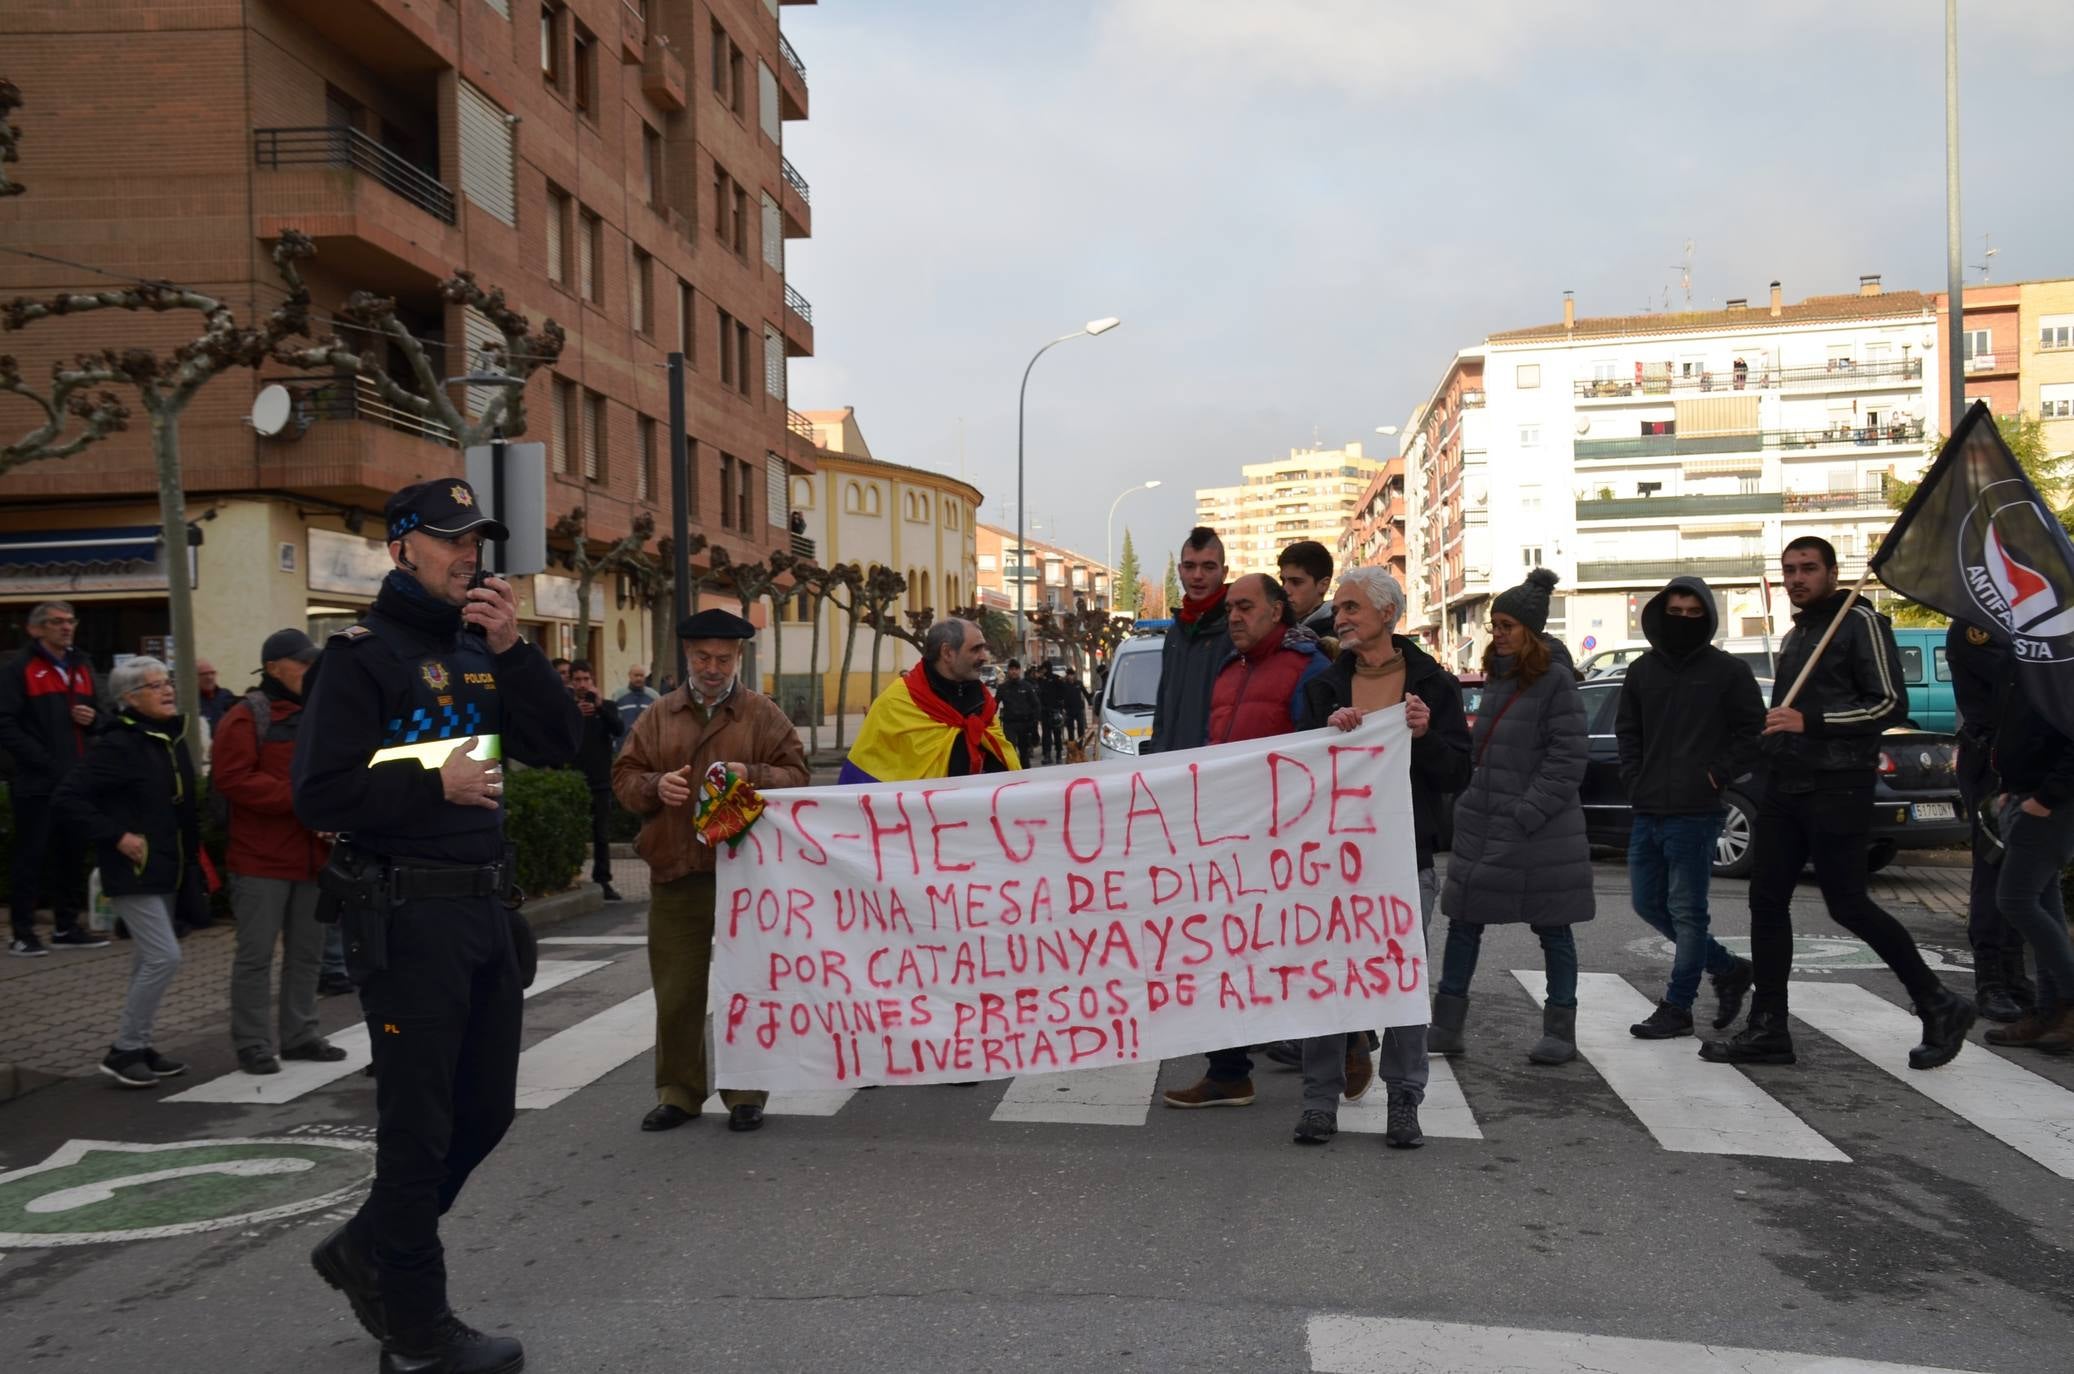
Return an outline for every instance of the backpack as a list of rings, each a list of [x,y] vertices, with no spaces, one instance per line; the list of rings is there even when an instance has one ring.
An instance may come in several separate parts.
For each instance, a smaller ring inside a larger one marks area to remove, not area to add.
[[[260,746],[272,743],[293,741],[296,737],[302,713],[298,712],[282,720],[272,718],[270,700],[261,689],[253,689],[241,699],[257,726],[264,720],[264,728],[258,728]],[[216,829],[227,831],[230,823],[230,801],[224,794],[211,784],[205,795],[206,818]]]

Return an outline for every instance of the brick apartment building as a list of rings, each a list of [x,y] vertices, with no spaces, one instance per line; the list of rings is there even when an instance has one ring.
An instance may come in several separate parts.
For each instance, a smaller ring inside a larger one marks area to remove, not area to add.
[[[782,33],[776,0],[26,0],[10,7],[7,73],[24,91],[22,197],[0,202],[0,242],[99,270],[0,253],[0,298],[95,289],[118,277],[166,278],[223,296],[245,320],[258,318],[283,296],[267,254],[284,228],[310,233],[320,252],[307,269],[321,321],[357,288],[392,296],[444,376],[468,371],[488,321],[441,300],[435,285],[457,265],[568,332],[566,352],[527,386],[528,439],[548,443],[550,516],[586,506],[594,542],[618,537],[644,508],[669,527],[667,353],[687,353],[693,527],[740,558],[787,546],[788,471],[811,467],[812,440],[787,420],[786,358],[813,352],[810,306],[785,280],[785,241],[810,233],[808,185],[782,154],[784,122],[808,116],[806,69]],[[382,404],[366,383],[268,368],[215,379],[188,411],[182,434],[188,519],[203,535],[194,553],[197,639],[235,687],[267,629],[341,624],[367,602],[385,566],[378,513],[389,490],[460,466],[446,434]],[[101,659],[138,650],[168,625],[152,463],[140,411],[131,431],[73,458],[21,467],[0,480],[0,643],[17,642],[28,605],[55,593],[82,603],[82,641]],[[599,657],[608,683],[647,652],[646,610],[610,579],[593,591],[593,639],[574,644],[575,580],[546,574],[521,587],[523,617],[545,646]],[[193,336],[197,318],[103,312],[40,323],[3,340],[35,379],[59,356],[110,346],[172,346]],[[298,396],[297,422],[276,438],[259,438],[246,419],[258,389],[282,381]],[[18,435],[36,418],[26,404],[0,396],[0,428]]]

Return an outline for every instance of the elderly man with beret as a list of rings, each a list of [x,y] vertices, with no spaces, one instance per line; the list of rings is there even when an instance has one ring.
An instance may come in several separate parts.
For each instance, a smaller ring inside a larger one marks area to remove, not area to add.
[[[656,1106],[642,1119],[642,1130],[669,1130],[697,1117],[710,1088],[705,1047],[708,983],[716,903],[715,850],[699,839],[693,822],[701,780],[716,762],[760,790],[805,786],[809,779],[804,750],[791,723],[777,703],[737,681],[743,642],[757,633],[749,622],[723,610],[707,610],[686,618],[678,627],[688,669],[687,681],[639,716],[612,766],[612,790],[620,805],[644,818],[636,850],[650,867],[649,957],[657,1007]],[[729,1090],[721,1094],[731,1130],[749,1131],[762,1125],[765,1092]]]

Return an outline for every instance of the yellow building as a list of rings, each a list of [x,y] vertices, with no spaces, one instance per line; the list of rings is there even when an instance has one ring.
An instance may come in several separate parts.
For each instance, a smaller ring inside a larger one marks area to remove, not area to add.
[[[875,562],[903,573],[909,587],[896,611],[932,609],[937,618],[974,601],[977,575],[976,528],[981,492],[956,478],[875,458],[867,447],[850,406],[838,410],[802,412],[813,429],[815,471],[791,476],[791,508],[802,517],[813,560],[824,568],[854,562],[867,569]],[[813,656],[813,625],[800,602],[789,604],[781,627],[782,645],[772,645],[773,631],[767,627],[759,637],[758,661],[764,686],[798,723],[806,721],[818,690],[822,717],[832,720],[838,700],[847,618],[833,602],[822,605],[818,656]],[[867,626],[858,629],[844,705],[851,715],[869,706],[873,634]],[[879,645],[879,685],[911,666],[917,657],[906,643],[888,636]]]
[[[1365,490],[1386,465],[1365,455],[1359,442],[1336,449],[1292,449],[1286,459],[1243,466],[1241,484],[1196,490],[1197,523],[1217,530],[1223,543],[1231,575],[1277,572],[1279,552],[1293,542],[1312,539],[1333,550],[1353,516]]]
[[[2046,443],[2052,453],[2074,453],[2074,278],[2022,283],[2019,294],[2020,404],[2023,413],[2044,418]]]

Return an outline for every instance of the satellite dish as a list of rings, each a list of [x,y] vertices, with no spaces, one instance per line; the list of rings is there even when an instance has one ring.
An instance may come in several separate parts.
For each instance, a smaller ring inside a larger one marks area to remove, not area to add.
[[[301,427],[295,424],[296,419],[294,397],[286,387],[279,384],[269,384],[260,389],[254,401],[249,420],[256,433],[263,437],[276,437],[293,428],[298,435]]]
[[[1581,436],[1587,434],[1591,429],[1591,420],[1585,416],[1579,416],[1575,422],[1575,432]]]

